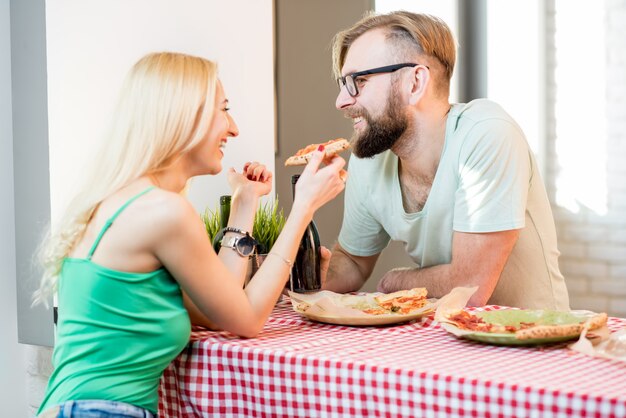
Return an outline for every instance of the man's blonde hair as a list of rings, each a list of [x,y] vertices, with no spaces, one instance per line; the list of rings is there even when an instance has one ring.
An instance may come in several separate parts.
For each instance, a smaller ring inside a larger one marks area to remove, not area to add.
[[[105,136],[101,149],[86,176],[86,180],[81,192],[74,197],[59,223],[42,242],[40,256],[44,271],[40,286],[33,296],[34,303],[47,303],[48,297],[56,291],[58,275],[65,259],[82,236],[95,210],[104,199],[143,175],[158,172],[176,161],[180,156],[194,148],[205,136],[211,125],[215,103],[217,80],[217,66],[214,62],[198,57],[177,53],[163,52],[146,55],[133,66],[125,79],[113,119]]]
[[[426,14],[419,14],[403,11],[399,11],[386,14],[367,13],[362,19],[349,28],[336,34],[333,41],[333,70],[336,77],[341,76],[341,70],[345,62],[347,52],[355,40],[368,31],[381,28],[387,32],[387,39],[394,49],[392,53],[400,59],[404,60],[418,54],[424,62],[419,62],[430,67],[431,71],[441,74],[437,83],[448,92],[456,58],[456,44],[453,36],[447,24],[440,18]],[[392,63],[381,63],[381,66]]]

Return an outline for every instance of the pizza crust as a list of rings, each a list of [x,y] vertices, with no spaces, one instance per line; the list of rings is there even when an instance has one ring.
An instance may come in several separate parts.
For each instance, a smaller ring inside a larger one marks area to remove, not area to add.
[[[380,305],[393,299],[405,297],[426,298],[427,294],[427,289],[423,288],[415,288],[407,290],[402,290],[395,292],[387,294],[383,294],[374,298]]]
[[[337,138],[337,139],[330,141],[325,144],[319,144],[321,145],[325,145],[325,149],[324,149],[326,157],[331,157],[351,147],[349,141],[344,138]],[[309,152],[304,153],[301,155],[295,155],[288,158],[285,162],[285,166],[294,166],[305,165],[307,164],[318,147],[316,145],[313,150]]]
[[[536,339],[573,336],[579,336],[586,325],[590,331],[605,326],[608,318],[606,313],[601,313],[591,317],[588,321],[579,324],[557,325],[539,325],[523,330],[519,330],[515,333],[516,339],[524,340],[527,339]]]

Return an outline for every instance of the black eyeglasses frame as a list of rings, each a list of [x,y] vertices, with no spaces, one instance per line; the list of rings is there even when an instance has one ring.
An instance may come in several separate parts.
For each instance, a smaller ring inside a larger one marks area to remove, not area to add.
[[[362,71],[356,72],[339,77],[336,80],[338,84],[340,89],[346,86],[348,93],[351,97],[355,97],[359,95],[359,91],[356,82],[356,78],[358,77],[375,74],[388,73],[392,73],[400,69],[408,67],[415,67],[421,64],[417,63],[399,63],[401,64],[396,64],[384,66]],[[347,77],[352,80],[351,84],[354,88],[354,95],[350,90],[350,85],[346,81]],[[428,65],[424,67],[429,68]]]

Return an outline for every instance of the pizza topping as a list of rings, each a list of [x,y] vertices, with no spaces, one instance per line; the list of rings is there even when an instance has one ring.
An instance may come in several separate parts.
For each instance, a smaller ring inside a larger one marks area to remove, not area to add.
[[[490,332],[493,326],[492,324],[485,323],[483,319],[477,316],[469,314],[468,312],[462,310],[453,315],[449,315],[448,319],[460,328],[466,330],[486,332]]]
[[[338,138],[322,143],[311,144],[299,150],[285,161],[285,166],[291,166],[306,165],[316,150],[323,149],[325,153],[325,157],[329,158],[350,147],[349,141],[344,138]]]
[[[389,310],[392,312],[398,312],[404,314],[408,313],[416,309],[423,307],[427,301],[424,296],[419,295],[417,296],[400,296],[383,302],[379,302],[380,306],[385,309]]]
[[[304,155],[317,150],[320,146],[324,146],[324,148],[336,141],[338,140],[336,139],[319,144],[312,144],[305,147],[296,152],[295,156],[299,156]]]
[[[462,310],[452,315],[448,316],[448,319],[455,324],[458,328],[471,331],[498,333],[516,333],[517,331],[527,329],[536,326],[537,324],[530,322],[520,322],[518,326],[508,325],[501,325],[490,323],[486,323],[481,317],[474,315]]]

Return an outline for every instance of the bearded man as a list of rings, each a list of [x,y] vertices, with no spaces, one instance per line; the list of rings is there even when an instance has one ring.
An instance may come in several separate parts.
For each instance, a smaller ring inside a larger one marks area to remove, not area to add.
[[[563,276],[559,270],[556,231],[548,197],[534,157],[519,126],[500,106],[484,98],[465,104],[449,104],[449,89],[456,56],[454,39],[447,25],[435,16],[405,12],[369,16],[335,36],[333,58],[340,89],[335,106],[354,122],[353,146],[345,197],[344,220],[324,280],[324,288],[338,292],[357,291],[370,276],[381,252],[391,240],[401,241],[418,267],[392,269],[380,279],[377,290],[387,293],[417,287],[426,287],[430,297],[441,297],[457,286],[478,286],[478,290],[469,301],[470,305],[493,304],[526,308],[569,309],[568,295]]]

